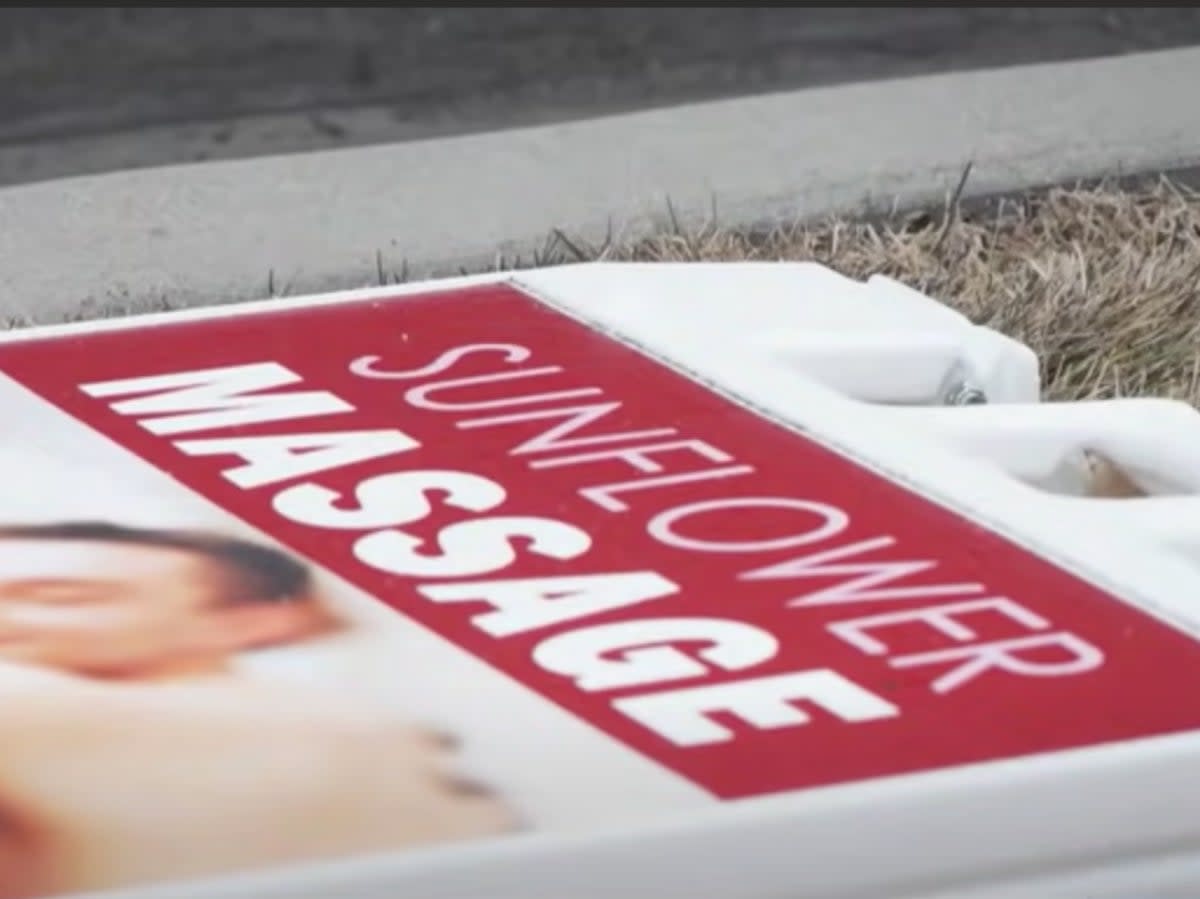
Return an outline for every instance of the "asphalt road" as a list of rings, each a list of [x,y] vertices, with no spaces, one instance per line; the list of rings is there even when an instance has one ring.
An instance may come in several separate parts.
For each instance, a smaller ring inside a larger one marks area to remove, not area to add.
[[[236,8],[213,9],[7,8],[0,11],[0,185],[124,168],[405,140],[577,118],[682,102],[878,78],[1126,53],[1200,43],[1200,9],[1079,9],[1006,7],[981,9],[547,8],[488,9]]]

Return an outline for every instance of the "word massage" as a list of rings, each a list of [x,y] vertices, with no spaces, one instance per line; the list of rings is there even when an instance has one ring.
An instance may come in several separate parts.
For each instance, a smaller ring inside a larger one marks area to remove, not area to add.
[[[818,609],[824,636],[908,679],[919,678],[925,697],[955,694],[995,678],[1043,679],[1086,674],[1105,662],[1101,650],[1013,597],[998,594],[985,583],[940,575],[936,548],[908,546],[893,534],[851,535],[855,512],[814,494],[811,483],[794,492],[753,488],[770,459],[753,462],[722,449],[717,415],[629,424],[627,400],[600,385],[576,386],[563,380],[570,369],[516,342],[459,344],[426,354],[417,367],[389,364],[385,356],[363,356],[347,361],[347,377],[371,384],[404,427],[347,427],[359,407],[272,360],[79,384],[82,393],[193,459],[220,466],[220,478],[242,491],[261,494],[281,521],[345,543],[364,573],[387,578],[380,599],[399,581],[417,601],[458,610],[465,625],[494,641],[530,636],[532,665],[678,748],[699,747],[737,740],[740,735],[786,728],[853,726],[902,716],[900,701],[817,658],[781,673],[776,661],[793,628],[766,628],[738,607],[739,588],[772,589],[798,632]],[[506,435],[504,453],[489,450],[488,477],[465,463],[440,467],[410,464],[423,445],[418,421],[431,419],[468,449],[482,435]],[[595,547],[614,533],[633,533],[643,549],[617,555],[624,564],[595,566]],[[681,586],[690,558],[730,565],[729,582]],[[691,590],[721,596],[721,615],[677,614]],[[329,485],[333,472],[356,475],[352,490]],[[919,652],[900,637],[916,630],[924,637]],[[674,614],[656,614],[669,598]],[[687,433],[680,421],[707,432]],[[507,484],[495,472],[513,472]]]

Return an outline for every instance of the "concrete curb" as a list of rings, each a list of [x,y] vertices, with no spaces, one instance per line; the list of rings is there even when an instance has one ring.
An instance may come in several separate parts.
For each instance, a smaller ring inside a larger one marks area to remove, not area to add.
[[[301,293],[373,284],[403,267],[414,277],[494,263],[498,254],[530,256],[556,226],[585,241],[600,242],[611,228],[630,239],[662,225],[668,201],[685,226],[708,219],[715,201],[722,224],[736,225],[857,210],[893,202],[908,205],[940,198],[953,187],[966,161],[975,163],[968,193],[979,195],[1101,174],[1182,168],[1200,162],[1200,121],[1188,114],[1200,75],[1200,48],[1085,61],[877,82],[713,102],[580,122],[431,141],[137,171],[51,182],[0,190],[0,314],[44,321],[117,307],[210,303],[265,297],[271,290]]]

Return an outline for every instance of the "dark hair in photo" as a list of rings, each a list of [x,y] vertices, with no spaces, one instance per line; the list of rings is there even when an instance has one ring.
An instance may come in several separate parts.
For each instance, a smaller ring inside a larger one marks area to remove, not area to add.
[[[221,567],[230,577],[233,592],[230,599],[235,602],[268,602],[304,600],[310,597],[311,575],[307,567],[285,552],[248,541],[200,532],[134,528],[103,522],[68,522],[44,525],[0,526],[0,539],[58,540],[129,544],[184,551],[206,557]]]

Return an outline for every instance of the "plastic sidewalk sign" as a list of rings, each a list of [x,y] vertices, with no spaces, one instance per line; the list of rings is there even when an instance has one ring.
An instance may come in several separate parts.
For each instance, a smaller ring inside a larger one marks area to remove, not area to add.
[[[882,277],[859,284],[812,264],[578,266],[8,333],[0,342],[6,507],[0,519],[0,899],[89,894],[136,897],[493,896],[1062,896],[1179,895],[1200,886],[1200,792],[1193,785],[1200,726],[1196,499],[1200,414],[1166,401],[1039,404],[1037,361],[1028,349]]]

